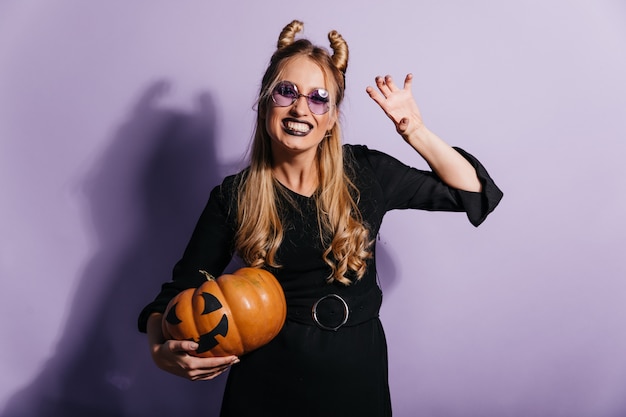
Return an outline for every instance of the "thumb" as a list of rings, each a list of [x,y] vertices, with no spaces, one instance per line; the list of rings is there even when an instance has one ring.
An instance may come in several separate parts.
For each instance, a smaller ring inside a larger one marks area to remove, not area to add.
[[[174,341],[171,345],[171,347],[172,351],[179,352],[191,352],[196,350],[200,346],[195,342],[187,340],[183,340],[185,341]]]
[[[409,123],[409,119],[406,117],[405,117],[401,119],[397,126],[397,131],[401,134],[403,134],[407,130]]]

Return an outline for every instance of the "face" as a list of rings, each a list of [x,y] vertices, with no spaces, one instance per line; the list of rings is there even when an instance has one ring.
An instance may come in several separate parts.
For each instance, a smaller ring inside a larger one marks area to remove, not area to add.
[[[276,157],[291,157],[302,154],[309,153],[313,155],[317,152],[317,147],[327,133],[334,125],[336,121],[336,109],[332,104],[329,111],[323,114],[315,114],[320,112],[318,107],[314,103],[312,112],[307,101],[307,97],[300,96],[292,103],[282,108],[270,99],[265,120],[266,129],[271,139],[272,154]],[[316,95],[318,89],[332,90],[326,82],[322,69],[311,60],[305,57],[297,57],[287,63],[278,82],[286,81],[294,85],[297,89],[297,93],[313,97],[313,101],[319,101],[320,97]]]

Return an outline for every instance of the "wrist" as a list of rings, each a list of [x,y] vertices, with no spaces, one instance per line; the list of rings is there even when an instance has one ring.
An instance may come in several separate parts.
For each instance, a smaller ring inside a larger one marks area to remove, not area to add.
[[[425,125],[421,124],[420,125],[402,135],[403,139],[413,147],[419,149],[427,145],[429,141],[431,141],[433,134]]]

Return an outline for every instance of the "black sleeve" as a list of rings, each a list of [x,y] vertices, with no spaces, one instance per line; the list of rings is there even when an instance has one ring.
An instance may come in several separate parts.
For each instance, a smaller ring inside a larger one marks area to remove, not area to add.
[[[446,185],[435,173],[410,167],[391,156],[378,151],[369,149],[364,146],[355,146],[354,154],[362,156],[373,173],[384,193],[385,211],[396,209],[418,209],[434,211],[449,211],[466,212],[469,220],[474,226],[479,226],[495,208],[503,196],[502,192],[491,178],[486,170],[478,160],[470,154],[459,148],[453,148],[470,162],[475,169],[482,186],[482,192],[472,192],[459,190]]]
[[[469,220],[475,227],[479,226],[496,207],[499,203],[503,196],[503,193],[495,183],[488,173],[484,166],[473,156],[460,148],[454,148],[470,162],[475,169],[483,190],[479,193],[460,190],[456,190],[462,202],[462,205],[467,214]]]
[[[141,311],[138,321],[138,327],[141,332],[146,332],[147,320],[151,313],[158,312],[164,312],[170,300],[177,294],[185,289],[199,287],[207,278],[198,271],[204,270],[216,277],[220,276],[232,258],[233,254],[235,227],[235,216],[232,177],[228,177],[222,185],[214,188],[211,193],[208,201],[198,221],[182,257],[174,266],[172,281],[163,284],[160,292],[153,301]]]

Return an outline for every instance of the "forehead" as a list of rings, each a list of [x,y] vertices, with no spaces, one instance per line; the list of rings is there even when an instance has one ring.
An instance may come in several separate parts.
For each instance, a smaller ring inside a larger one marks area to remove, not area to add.
[[[291,81],[302,91],[309,90],[315,88],[323,88],[328,89],[326,75],[320,66],[315,62],[309,58],[300,56],[287,61],[282,69],[280,78],[283,80]]]

